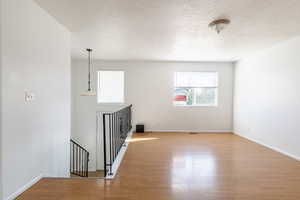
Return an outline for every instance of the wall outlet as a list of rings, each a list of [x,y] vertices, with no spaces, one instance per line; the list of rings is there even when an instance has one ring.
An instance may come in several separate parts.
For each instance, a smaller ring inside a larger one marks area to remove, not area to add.
[[[36,97],[34,93],[30,92],[25,92],[25,102],[28,102],[35,101],[35,97]]]

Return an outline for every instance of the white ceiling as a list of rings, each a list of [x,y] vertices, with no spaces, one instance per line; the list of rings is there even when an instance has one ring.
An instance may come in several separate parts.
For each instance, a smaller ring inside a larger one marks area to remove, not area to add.
[[[116,60],[160,60],[183,61],[235,61],[248,54],[270,46],[281,41],[300,35],[300,0],[35,0],[41,7],[45,9],[72,32],[72,58],[86,58],[85,48],[94,48],[93,57],[97,59]],[[233,22],[220,35],[208,28],[208,24],[213,20],[222,17],[228,18]]]

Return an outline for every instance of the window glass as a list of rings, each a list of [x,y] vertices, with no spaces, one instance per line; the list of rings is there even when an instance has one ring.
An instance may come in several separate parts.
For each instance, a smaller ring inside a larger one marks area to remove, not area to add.
[[[98,74],[98,93],[97,100],[98,98],[98,103],[124,103],[124,71],[99,71]]]
[[[176,72],[175,75],[174,99],[174,105],[191,106],[217,106],[218,79],[218,72]]]

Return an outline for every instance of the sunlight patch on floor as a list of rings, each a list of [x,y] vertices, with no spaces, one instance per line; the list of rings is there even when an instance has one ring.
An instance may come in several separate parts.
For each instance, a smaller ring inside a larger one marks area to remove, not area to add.
[[[150,138],[134,138],[126,140],[126,142],[138,142],[143,141],[156,140],[160,138],[156,138],[152,137]]]

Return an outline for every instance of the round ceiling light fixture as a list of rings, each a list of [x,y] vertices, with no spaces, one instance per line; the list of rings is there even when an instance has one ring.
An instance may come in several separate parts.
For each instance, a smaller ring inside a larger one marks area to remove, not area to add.
[[[229,23],[230,25],[230,20],[228,19],[219,19],[212,21],[209,25],[209,27],[216,31],[219,34]]]

